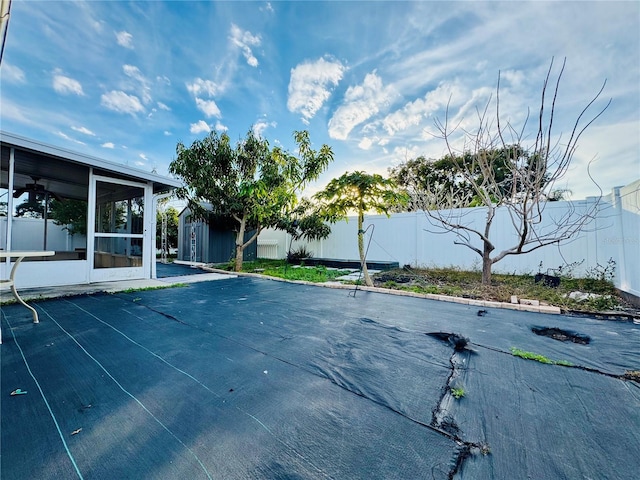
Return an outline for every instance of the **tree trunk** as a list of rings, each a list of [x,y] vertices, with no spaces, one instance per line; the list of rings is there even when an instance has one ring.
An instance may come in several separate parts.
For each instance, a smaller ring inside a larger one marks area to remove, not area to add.
[[[236,241],[236,246],[235,265],[234,270],[239,273],[242,269],[243,257],[243,250],[242,244],[238,244]]]
[[[244,240],[246,221],[244,216],[240,221],[239,229],[237,233],[236,240],[235,262],[235,266],[234,271],[239,272],[242,270],[244,245]]]
[[[490,254],[493,248],[489,248],[489,244],[485,241],[482,262],[482,285],[491,285],[492,265],[492,260]]]
[[[364,247],[364,236],[363,225],[364,215],[359,213],[358,220],[358,246],[363,275],[366,286],[373,286],[373,283],[367,268]]]

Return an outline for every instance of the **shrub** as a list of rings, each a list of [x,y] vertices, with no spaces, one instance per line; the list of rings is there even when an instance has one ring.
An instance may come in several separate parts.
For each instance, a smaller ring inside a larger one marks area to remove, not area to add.
[[[298,263],[303,260],[309,258],[313,258],[313,252],[309,251],[305,246],[299,246],[295,250],[288,252],[287,257],[287,262],[291,264],[292,263]]]

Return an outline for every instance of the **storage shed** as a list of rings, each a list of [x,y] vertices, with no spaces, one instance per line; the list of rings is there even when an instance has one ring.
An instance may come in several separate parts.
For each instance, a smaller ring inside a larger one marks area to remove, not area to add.
[[[179,215],[178,240],[178,260],[202,263],[226,263],[235,257],[235,245],[236,233],[234,229],[235,224],[232,220],[212,215],[205,221],[192,217],[191,211],[187,206]],[[244,249],[243,256],[244,261],[256,260],[257,255],[257,240]],[[245,242],[255,234],[255,230],[245,232]],[[204,209],[211,210],[211,204],[203,204]]]

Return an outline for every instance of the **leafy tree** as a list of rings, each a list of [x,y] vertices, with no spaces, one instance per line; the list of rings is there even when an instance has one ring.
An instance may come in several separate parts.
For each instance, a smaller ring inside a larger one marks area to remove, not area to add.
[[[44,218],[45,214],[45,200],[44,196],[40,196],[42,197],[30,200],[26,200],[15,207],[15,217],[34,218]],[[51,206],[52,205],[48,204],[46,210],[47,217],[49,216],[51,211]]]
[[[78,234],[83,235],[87,235],[87,215],[88,203],[86,200],[66,199],[61,201],[53,199],[51,203],[51,212],[49,216],[53,219],[56,225],[64,225],[64,229],[72,236]]]
[[[331,231],[330,227],[325,223],[324,218],[320,213],[313,201],[307,198],[302,198],[300,202],[291,210],[283,216],[279,220],[275,226],[275,228],[285,231],[291,235],[293,240],[301,240],[299,239],[313,240],[327,238]]]
[[[177,197],[188,200],[189,207],[195,217],[207,220],[210,214],[231,218],[235,222],[236,242],[235,269],[241,271],[244,249],[254,241],[263,228],[276,227],[295,210],[297,203],[297,194],[308,182],[316,180],[334,158],[330,147],[324,145],[317,151],[312,150],[308,132],[304,131],[293,132],[298,148],[298,155],[293,155],[277,147],[270,148],[268,141],[257,136],[251,129],[245,138],[233,146],[228,135],[212,132],[202,140],[197,140],[188,148],[181,143],[177,144],[177,158],[170,164],[170,171],[185,182],[185,186],[177,190]],[[201,206],[202,202],[210,203],[213,211],[207,211]],[[245,242],[245,232],[255,230],[254,234]]]
[[[178,246],[178,241],[179,212],[174,206],[169,206],[164,209],[164,211],[167,217],[167,248],[174,248]],[[161,245],[162,223],[162,213],[159,208],[156,214],[156,245]]]
[[[352,173],[347,172],[337,179],[332,179],[324,189],[313,196],[320,204],[319,208],[322,216],[328,221],[333,223],[340,220],[346,220],[349,212],[355,211],[358,216],[358,231],[357,235],[359,255],[366,285],[372,286],[373,284],[367,269],[365,258],[363,225],[364,221],[364,214],[369,211],[389,215],[394,208],[406,202],[405,195],[397,191],[394,180],[383,178],[380,174],[368,174],[362,171],[356,171]]]
[[[409,203],[409,209],[436,209],[442,202],[442,198],[449,197],[449,206],[458,208],[471,207],[482,205],[482,198],[477,194],[475,186],[480,185],[489,180],[495,188],[492,199],[496,203],[516,201],[525,189],[525,184],[516,173],[519,163],[524,175],[532,175],[536,158],[532,158],[520,145],[508,145],[474,153],[468,151],[458,154],[454,153],[445,155],[442,159],[436,160],[420,157],[410,160],[390,169],[390,175],[399,185],[418,196]],[[552,192],[554,200],[562,198],[563,192],[559,190]],[[484,168],[484,162],[478,159],[481,155],[490,160],[488,168]],[[546,175],[540,180],[543,187],[548,180]]]
[[[554,188],[567,172],[581,136],[589,125],[602,114],[609,104],[585,122],[583,118],[602,92],[604,85],[582,110],[575,121],[570,135],[560,143],[553,143],[553,125],[559,86],[566,60],[555,80],[555,87],[551,86],[553,66],[552,61],[543,83],[537,122],[531,144],[525,146],[528,116],[521,128],[504,121],[500,110],[500,76],[496,91],[495,117],[487,113],[493,101],[488,101],[483,111],[478,111],[478,126],[472,130],[458,131],[446,121],[436,124],[448,149],[446,164],[452,171],[441,180],[442,171],[421,161],[413,161],[399,167],[394,174],[399,183],[409,191],[418,208],[423,209],[428,217],[444,230],[454,232],[458,238],[454,243],[468,247],[482,258],[482,284],[491,284],[491,266],[509,255],[525,254],[546,245],[557,244],[574,236],[592,220],[599,206],[597,201],[582,212],[573,208],[559,218],[550,218],[551,225],[542,221],[547,203],[563,198],[566,191]],[[492,223],[499,207],[507,210],[514,232],[514,243],[496,253],[491,233]],[[466,212],[458,207],[479,206],[487,210],[484,225],[477,227],[464,219]],[[462,150],[454,148],[461,140],[463,144]]]

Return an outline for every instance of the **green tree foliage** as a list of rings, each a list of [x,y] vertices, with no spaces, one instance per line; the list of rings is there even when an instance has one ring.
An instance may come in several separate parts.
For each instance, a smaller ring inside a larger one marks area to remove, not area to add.
[[[19,204],[15,208],[15,217],[32,218],[44,218],[45,210],[45,199],[43,195],[38,198],[26,200]],[[51,211],[51,206],[49,202],[46,209],[47,217]]]
[[[373,285],[365,262],[364,235],[363,225],[365,213],[371,211],[388,215],[406,202],[406,196],[397,190],[395,182],[391,179],[387,179],[378,174],[368,174],[362,171],[351,172],[347,172],[338,178],[331,180],[324,190],[317,193],[313,198],[319,202],[319,210],[323,218],[332,223],[341,220],[346,220],[349,212],[355,212],[358,217],[358,230],[357,237],[359,254],[365,282],[369,287]]]
[[[309,182],[317,179],[333,159],[331,148],[324,144],[319,151],[312,150],[308,131],[293,132],[298,148],[298,154],[294,155],[277,147],[270,148],[268,141],[258,136],[250,129],[245,138],[234,146],[227,134],[212,132],[202,140],[197,140],[188,148],[181,143],[177,144],[177,158],[170,164],[170,171],[184,182],[185,186],[177,191],[178,198],[186,199],[195,217],[207,220],[210,214],[231,218],[235,222],[236,242],[235,270],[241,271],[244,249],[254,241],[262,229],[282,225],[284,219],[290,218],[298,203],[297,193]],[[211,204],[212,212],[205,211],[201,205],[202,201]],[[245,232],[252,230],[256,232],[245,242]]]
[[[303,197],[298,204],[291,210],[286,215],[282,216],[274,227],[287,232],[292,236],[293,240],[305,239],[309,241],[328,237],[331,231],[330,227],[325,223],[324,218],[319,212],[317,207],[312,200]]]
[[[56,225],[64,225],[63,229],[67,230],[70,235],[87,235],[87,215],[88,203],[86,200],[66,199],[61,201],[53,199],[51,203],[51,212],[48,216],[53,219]]]
[[[168,248],[173,248],[177,247],[178,243],[179,212],[174,206],[165,207],[165,213],[167,217],[167,244]],[[156,211],[156,245],[161,246],[162,222],[162,211]]]
[[[398,185],[419,198],[409,203],[409,208],[432,209],[442,208],[444,198],[448,207],[459,208],[479,206],[484,202],[477,190],[479,185],[489,197],[492,203],[498,205],[521,201],[523,195],[529,194],[528,186],[537,174],[540,154],[532,155],[517,143],[496,148],[481,149],[476,152],[466,151],[461,154],[451,153],[438,160],[428,159],[421,157],[407,161],[390,170],[390,175]],[[543,172],[537,186],[544,191],[548,178],[547,172]],[[562,198],[562,192],[556,190],[549,196],[555,200]]]

